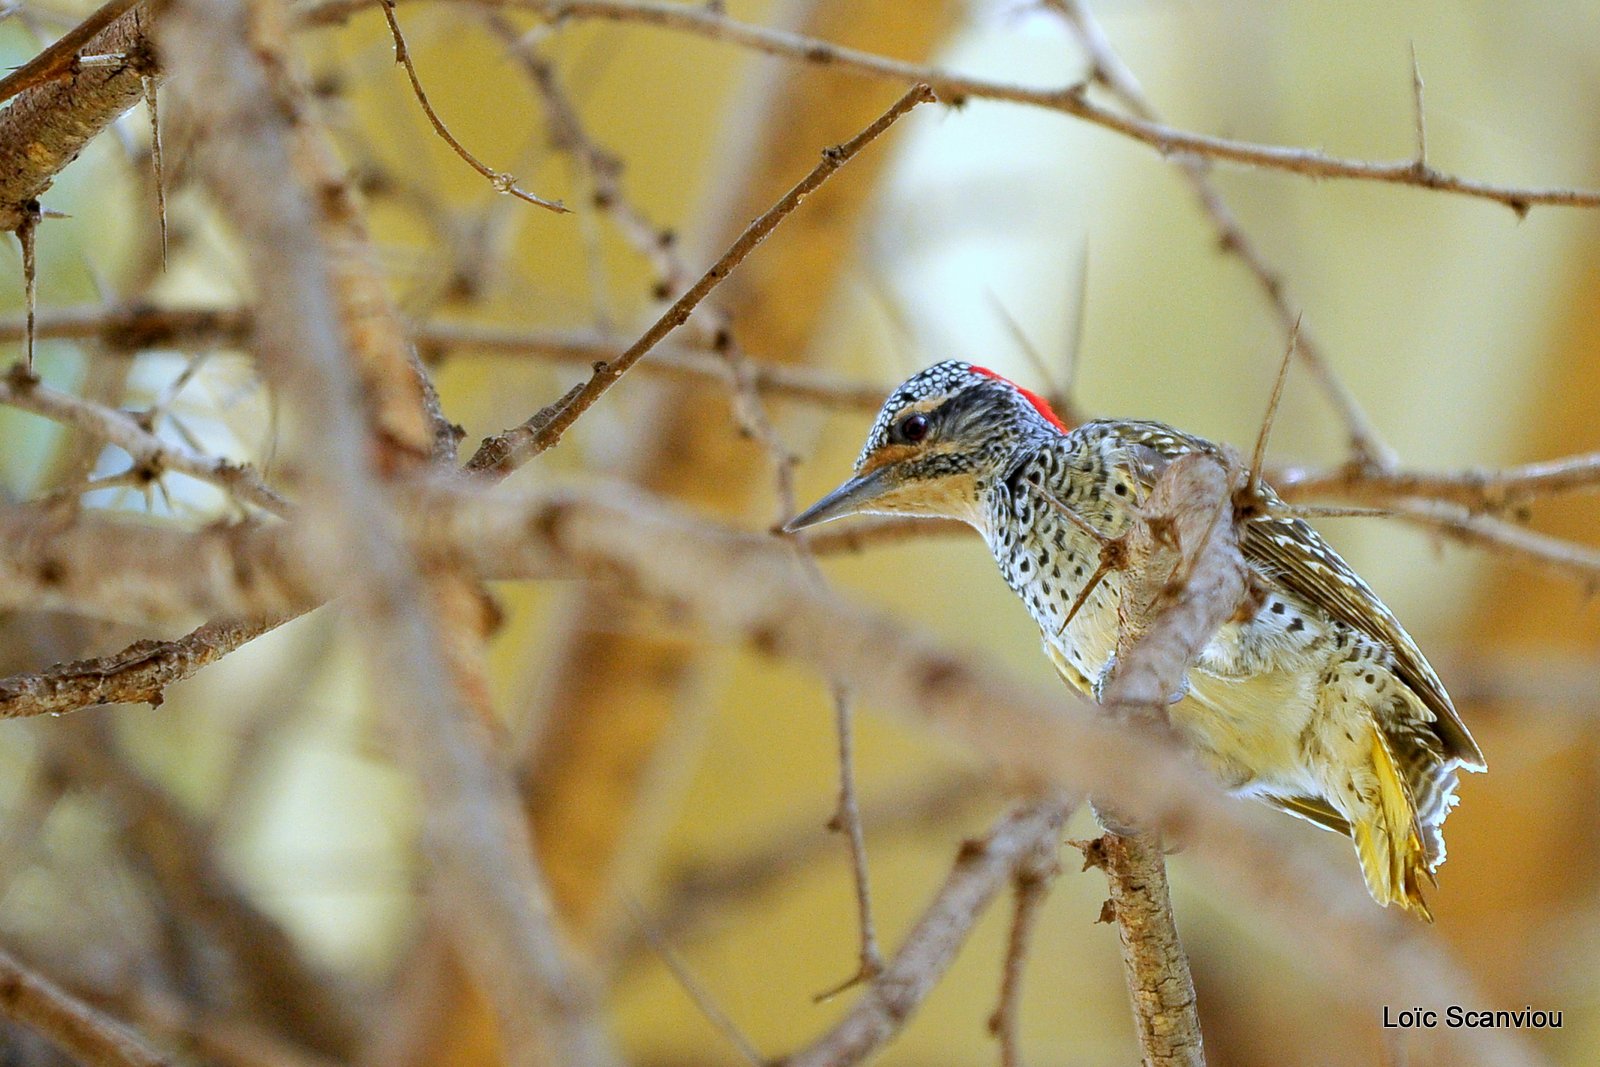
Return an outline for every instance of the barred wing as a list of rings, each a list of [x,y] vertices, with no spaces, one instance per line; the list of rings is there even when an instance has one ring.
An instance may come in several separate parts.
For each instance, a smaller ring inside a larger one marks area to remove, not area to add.
[[[1445,753],[1473,769],[1484,770],[1484,759],[1437,676],[1409,634],[1368,585],[1343,560],[1310,525],[1302,520],[1268,515],[1247,521],[1241,533],[1241,548],[1246,559],[1308,603],[1319,606],[1336,619],[1388,646],[1393,651],[1396,673],[1436,716],[1435,730],[1444,743]]]
[[[1441,681],[1405,629],[1374,592],[1309,524],[1301,519],[1269,515],[1249,519],[1241,532],[1241,549],[1247,561],[1290,592],[1352,628],[1387,645],[1393,651],[1396,673],[1435,715],[1434,728],[1443,743],[1445,753],[1475,771],[1485,769],[1484,758],[1453,705]],[[1149,486],[1153,484],[1165,462],[1196,451],[1227,461],[1229,457],[1215,444],[1155,422],[1088,423],[1077,432],[1118,436]],[[1270,504],[1280,502],[1268,486],[1262,486]]]

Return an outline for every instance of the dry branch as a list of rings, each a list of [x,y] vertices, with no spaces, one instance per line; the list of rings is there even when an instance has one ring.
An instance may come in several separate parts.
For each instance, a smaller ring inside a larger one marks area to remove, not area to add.
[[[685,611],[711,631],[790,656],[850,685],[865,701],[901,709],[1023,776],[1084,790],[1144,826],[1169,829],[1265,915],[1317,942],[1320,971],[1341,995],[1374,1007],[1426,997],[1467,1004],[1476,998],[1461,978],[1418,935],[1371,905],[1348,870],[1331,868],[1322,853],[1253,820],[1159,737],[1139,728],[1098,723],[1093,709],[1059,692],[1046,698],[999,677],[990,665],[936,645],[886,620],[854,610],[795,575],[791,553],[767,540],[716,531],[668,512],[619,487],[596,494],[485,495],[456,487],[434,487],[401,509],[424,556],[472,567],[486,579],[562,573],[585,574]],[[319,581],[282,550],[295,536],[294,525],[186,534],[117,524],[88,516],[48,538],[8,536],[26,519],[0,510],[0,578],[36,579],[40,557],[55,559],[71,578],[70,560],[102,560],[136,537],[129,556],[154,563],[145,583],[171,582],[178,589],[161,602],[174,609],[185,596],[211,614],[251,614],[261,589],[284,590]],[[1440,1033],[1463,1062],[1528,1063],[1522,1047],[1505,1035]]]
[[[1172,696],[1182,692],[1188,668],[1215,632],[1235,611],[1245,591],[1246,566],[1239,549],[1233,521],[1234,469],[1208,456],[1193,454],[1176,459],[1161,473],[1129,535],[1116,660],[1099,698],[1106,707],[1162,719]],[[1155,831],[1106,834],[1085,856],[1107,872],[1143,1061],[1149,1067],[1205,1064],[1194,987],[1173,917],[1160,836]]]
[[[47,714],[58,715],[100,704],[147,703],[159,707],[167,687],[187,678],[256,637],[289,621],[285,616],[252,621],[221,620],[204,624],[186,636],[172,641],[141,640],[110,656],[57,664],[42,671],[0,679],[0,718],[16,718]]]
[[[327,160],[286,56],[276,5],[179,0],[162,19],[162,49],[186,91],[180,98],[196,127],[212,131],[203,162],[210,190],[242,235],[260,299],[256,331],[265,370],[305,423],[301,450],[307,525],[299,544],[316,574],[349,586],[348,608],[365,638],[378,699],[388,708],[423,797],[423,850],[457,942],[493,996],[508,1057],[519,1065],[547,1057],[563,1064],[603,1065],[617,1058],[595,1016],[592,990],[571,965],[544,898],[543,883],[505,771],[484,750],[480,728],[468,718],[478,692],[464,687],[461,633],[440,628],[435,609],[454,617],[456,587],[426,584],[403,537],[389,492],[379,482],[376,461],[432,454],[426,387],[407,358],[384,295],[361,289],[372,276],[359,213],[343,186],[308,186],[299,167]]]
[[[490,437],[480,449],[480,454],[503,450],[503,455],[479,467],[483,472],[503,477],[532,457],[558,444],[565,431],[632,367],[657,344],[686,321],[697,305],[796,208],[834,173],[918,104],[936,99],[928,86],[918,84],[896,101],[882,116],[847,142],[823,150],[821,162],[740,234],[727,250],[643,335],[614,360],[596,365],[591,377],[533,432],[512,446]],[[500,436],[517,435],[516,427]]]
[[[991,901],[1022,866],[1043,850],[1055,851],[1062,823],[1076,804],[1054,797],[1021,805],[1001,818],[984,838],[964,843],[949,876],[883,972],[868,984],[859,1001],[843,1019],[815,1042],[780,1061],[782,1067],[844,1067],[864,1061],[901,1030],[943,975]]]
[[[1567,493],[1600,491],[1600,452],[1593,452],[1498,469],[1481,468],[1458,471],[1378,470],[1343,467],[1328,471],[1291,470],[1278,473],[1273,482],[1287,500],[1340,500],[1379,506],[1410,498],[1458,504],[1475,512],[1505,512],[1538,499]]]
[[[1341,179],[1410,186],[1498,202],[1523,215],[1534,205],[1600,207],[1600,191],[1557,187],[1517,187],[1449,174],[1419,160],[1373,161],[1335,157],[1320,151],[1247,142],[1189,132],[1107,108],[1089,99],[1083,84],[1053,90],[1028,87],[961,75],[728,18],[719,8],[635,0],[497,0],[501,5],[535,11],[553,22],[574,19],[596,19],[643,24],[704,37],[772,55],[890,80],[927,83],[943,99],[981,98],[1024,104],[1064,113],[1148,145],[1164,156],[1189,155],[1323,179]],[[333,24],[368,5],[362,0],[310,0],[296,10],[301,25]]]
[[[138,4],[142,0],[110,0],[40,52],[31,60],[0,79],[0,102],[7,101],[25,90],[35,86],[72,77],[79,70],[79,52],[103,30]]]
[[[1283,329],[1298,338],[1294,347],[1342,418],[1353,452],[1363,467],[1383,467],[1392,462],[1393,456],[1353,394],[1335,372],[1320,345],[1302,323],[1300,311],[1289,300],[1282,276],[1266,261],[1211,178],[1207,159],[1189,153],[1172,157],[1216,231],[1220,249],[1237,257],[1253,276],[1272,307]],[[1090,78],[1104,86],[1131,114],[1144,121],[1158,123],[1162,120],[1143,92],[1138,80],[1118,55],[1083,0],[1050,0],[1049,5],[1063,14],[1090,60]]]
[[[130,1029],[70,994],[43,976],[25,967],[7,953],[0,951],[0,1014],[30,1028],[88,1067],[169,1067],[171,1061],[154,1050]]]
[[[36,338],[94,341],[111,354],[130,355],[149,349],[231,348],[248,350],[253,340],[253,317],[247,309],[89,305],[43,312],[36,323]],[[590,367],[597,361],[614,361],[625,349],[626,343],[592,331],[536,330],[448,321],[431,321],[410,326],[407,331],[431,363],[464,352]],[[751,359],[748,363],[750,384],[764,396],[875,414],[890,385],[848,380],[820,371]],[[709,350],[690,344],[662,345],[632,373],[689,381],[700,381],[733,387],[734,375],[726,360]],[[0,342],[21,341],[27,333],[24,321],[0,321]]]
[[[160,439],[149,425],[127,412],[105,407],[51,387],[17,363],[0,381],[0,403],[25,410],[87,433],[94,439],[117,446],[129,454],[135,475],[143,485],[154,485],[168,469],[219,487],[239,500],[280,516],[288,515],[290,505],[261,479],[252,467],[216,457],[203,455],[183,445]]]
[[[94,35],[70,34],[63,38],[71,47],[45,51],[50,60],[34,70],[43,80],[27,81],[0,114],[0,230],[17,230],[38,212],[29,204],[43,194],[60,171],[74,160],[87,144],[126,111],[145,98],[145,79],[159,73],[144,35],[143,16],[137,7],[122,13]],[[111,62],[79,67],[75,56],[86,53],[114,57]],[[95,25],[118,5],[113,4],[90,16],[89,25]],[[12,77],[24,78],[25,67]]]
[[[1159,834],[1108,834],[1084,844],[1085,866],[1104,869],[1110,889],[1110,905],[1118,930],[1124,969],[1136,1022],[1142,1062],[1147,1067],[1203,1067],[1205,1060],[1198,1021],[1196,996],[1186,957],[1175,927]]]

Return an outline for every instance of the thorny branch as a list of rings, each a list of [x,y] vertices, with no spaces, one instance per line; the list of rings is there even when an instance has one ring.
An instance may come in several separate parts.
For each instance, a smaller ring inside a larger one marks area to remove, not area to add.
[[[290,513],[288,503],[249,466],[199,454],[185,446],[159,438],[148,420],[124,411],[110,409],[53,388],[18,364],[0,380],[0,402],[81,430],[128,453],[136,476],[145,485],[156,483],[166,471],[175,471],[214,485],[245,502],[282,517]]]
[[[140,642],[113,656],[72,663],[0,681],[0,717],[67,710],[107,701],[136,700],[159,702],[163,689],[288,617],[260,617],[260,612],[297,612],[348,589],[332,575],[326,545],[310,551],[306,531],[333,513],[327,486],[312,481],[306,496],[309,515],[285,524],[251,524],[184,535],[161,529],[134,532],[97,518],[57,529],[35,512],[1,511],[0,576],[16,580],[0,593],[0,604],[54,604],[137,618],[167,617],[197,611],[209,615],[234,613],[257,621],[208,623],[185,638],[169,642]],[[443,498],[402,485],[395,501],[379,501],[377,533],[352,543],[380,549],[378,562],[362,560],[375,576],[405,576],[405,553],[415,544],[424,564],[453,567],[466,560],[484,577],[576,572],[638,586],[678,609],[686,605],[703,620],[763,647],[795,652],[829,674],[866,683],[866,667],[841,651],[826,649],[823,635],[849,631],[853,619],[816,590],[804,591],[768,575],[752,584],[788,608],[799,604],[800,619],[772,617],[755,608],[711,603],[705,585],[693,589],[649,562],[623,528],[635,515],[628,508],[607,513],[605,504],[584,498],[549,497],[488,503],[476,496],[446,496],[448,516],[429,511]],[[881,77],[923,77],[942,93],[1014,100],[1063,111],[1139,140],[1176,157],[1219,231],[1224,249],[1242,257],[1287,325],[1290,308],[1280,280],[1257,254],[1207,180],[1204,159],[1220,159],[1306,174],[1408,184],[1496,200],[1523,214],[1534,203],[1594,205],[1597,195],[1573,190],[1520,190],[1489,185],[1438,173],[1427,163],[1420,74],[1416,74],[1418,156],[1406,165],[1340,160],[1316,153],[1204,137],[1163,126],[1079,4],[1063,1],[1061,5],[1084,21],[1075,23],[1094,62],[1094,80],[1112,91],[1132,118],[1089,101],[1084,86],[1053,92],[1006,86],[934,71],[802,37],[732,22],[714,5],[699,9],[615,0],[567,3],[526,0],[518,6],[535,8],[552,18],[596,18],[653,22],[821,65],[834,64]],[[1033,819],[1033,861],[1053,851],[1061,815],[1043,805],[1011,814],[982,842],[963,850],[950,879],[885,972],[873,981],[841,1025],[791,1062],[854,1063],[893,1036],[937,980],[990,899],[1009,877],[1018,885],[1018,908],[997,1025],[1006,1063],[1016,1063],[1016,999],[1029,926],[1042,893],[1020,848],[1027,829],[1021,821]],[[1356,499],[1387,504],[1400,516],[1503,551],[1520,553],[1593,578],[1600,575],[1600,555],[1522,530],[1495,517],[1543,496],[1591,488],[1600,482],[1600,461],[1590,455],[1503,471],[1431,474],[1387,468],[1384,448],[1358,408],[1313,351],[1308,357],[1342,410],[1357,453],[1356,465],[1287,482],[1285,495]],[[1129,627],[1130,646],[1119,650],[1119,673],[1106,687],[1112,704],[1158,706],[1171,691],[1172,674],[1215,624],[1212,610],[1225,601],[1234,575],[1225,550],[1227,525],[1215,511],[1202,527],[1183,525],[1202,510],[1183,508],[1149,524],[1152,559],[1177,548],[1223,546],[1218,552],[1180,559],[1183,581],[1146,589],[1147,628]],[[1198,1030],[1182,1017],[1192,1014],[1193,990],[1173,971],[1181,957],[1164,892],[1163,860],[1153,837],[1118,838],[1110,834],[1098,844],[1107,861],[1139,1016],[1148,1030],[1176,1017],[1176,1029],[1162,1037],[1175,1043],[1180,1063],[1186,1050],[1198,1054]],[[436,323],[418,324],[409,334],[430,355],[459,348],[572,362],[605,363],[592,377],[522,428],[501,437],[520,437],[522,445],[484,463],[501,473],[554,444],[569,424],[663,336],[688,319],[695,301],[683,306],[677,320],[660,329],[696,290],[692,289],[656,324],[661,333],[622,350],[603,336],[540,334]],[[979,739],[979,728],[964,720],[959,701],[985,689],[973,684],[972,666],[891,632],[889,644],[906,662],[890,665],[898,674],[877,694],[919,698],[932,693],[937,709],[929,716],[972,740],[976,746],[1051,781],[1064,775],[1076,784],[1099,785],[1120,799],[1122,784],[1067,757],[1048,727],[1040,751],[1030,752],[1038,735],[1026,700],[999,708],[1000,728],[1016,731],[1017,737]],[[53,391],[27,375],[15,375],[0,388],[0,402],[34,410],[122,447],[156,477],[166,468],[208,480],[277,515],[289,516],[288,505],[251,472],[162,441],[134,415]],[[644,371],[714,380],[734,389],[736,397],[753,399],[758,391],[833,406],[875,410],[883,391],[873,386],[827,379],[745,360],[725,335],[721,318],[709,318],[702,307],[694,340],[704,351],[660,352],[641,366]],[[263,308],[265,338],[254,337],[254,313],[95,309],[76,320],[70,315],[44,318],[39,336],[97,336],[126,351],[187,338],[194,343],[260,344],[263,356],[284,360],[283,336],[274,320],[291,304],[268,301]],[[84,75],[97,69],[122,74],[136,70],[141,93],[152,83],[154,64],[141,48],[106,53],[112,61],[81,68],[73,61],[84,42],[103,32],[133,6],[126,0],[114,0],[28,66],[0,82],[0,97],[26,93],[18,103],[56,87],[88,88]],[[1388,991],[1436,981],[1442,989],[1460,988],[1456,977],[1424,948],[1402,942],[1379,944],[1367,940],[1386,932],[1372,917],[1335,917],[1329,936],[1335,968],[1352,975],[1371,973],[1376,958],[1379,983]],[[1157,755],[1128,765],[1175,770],[1177,786],[1166,792],[1135,786],[1129,794],[1132,810],[1200,829],[1196,837],[1218,851],[1220,868],[1238,878],[1256,873],[1265,854],[1256,839],[1230,842],[1215,828],[1230,822],[1157,748]],[[694,552],[702,552],[700,575],[737,572],[764,551],[752,542],[731,540],[699,531],[684,541],[693,572]],[[948,529],[945,525],[880,522],[807,538],[810,551],[854,550],[907,535]],[[617,196],[609,206],[626,233],[631,209],[606,182],[609,160],[578,126],[564,129],[576,154],[588,160],[598,193]],[[381,0],[396,42],[396,59],[405,65],[414,90],[437,131],[483,174],[498,182],[505,177],[485,167],[456,143],[429,106],[401,37],[391,0]],[[1297,914],[1296,905],[1283,903],[1310,868],[1291,855],[1276,879],[1256,888],[1279,917]],[[572,1049],[608,1052],[585,1028],[586,1003],[557,1003],[553,1014],[577,1033],[562,1033]],[[634,243],[649,256],[654,239],[657,259],[670,258],[669,244],[635,212]],[[300,16],[311,21],[339,17],[356,5],[338,0],[303,4]],[[640,525],[674,537],[684,530],[646,508]],[[591,545],[567,528],[570,523],[588,529],[596,520],[614,538],[594,537]],[[81,97],[69,106],[95,116],[111,105],[99,97]],[[334,459],[359,467],[363,446],[346,437],[346,450]],[[544,979],[564,981],[560,960],[544,959]],[[546,95],[558,127],[564,102],[556,87]],[[1082,734],[1115,754],[1117,734]],[[5,131],[17,106],[0,115],[0,147],[13,143]],[[392,331],[376,344],[400,351],[400,333]],[[1493,1052],[1515,1062],[1520,1050],[1502,1043]],[[707,292],[721,280],[716,267],[699,282]],[[398,390],[429,385],[420,370]],[[663,277],[687,280],[680,263],[663,270]],[[39,213],[24,200],[22,226]],[[1193,475],[1194,471],[1169,471],[1175,484]],[[429,638],[413,631],[414,648],[426,648]],[[878,632],[856,620],[858,634]],[[45,185],[70,155],[42,178]],[[400,564],[386,569],[393,559],[398,541]],[[395,432],[392,438],[404,445],[409,435]],[[248,210],[234,203],[233,210],[248,219]],[[434,404],[433,423],[444,419]],[[536,886],[537,872],[523,874]],[[379,614],[358,602],[356,610]],[[752,239],[739,258],[762,239]],[[1357,995],[1388,996],[1359,989]],[[894,112],[879,121],[886,129]],[[374,472],[355,471],[365,481]],[[1053,817],[1048,834],[1039,829]],[[420,501],[416,514],[403,514]],[[1139,994],[1152,1003],[1141,1008]],[[134,574],[110,573],[129,567]]]
[[[795,658],[848,683],[866,700],[909,712],[985,756],[1041,781],[1062,781],[1107,799],[1142,825],[1179,829],[1198,857],[1219,869],[1268,916],[1292,925],[1312,906],[1328,921],[1300,931],[1320,938],[1322,977],[1349,976],[1339,989],[1372,1005],[1409,1000],[1421,989],[1465,1003],[1473,994],[1428,947],[1361,900],[1307,904],[1308,898],[1360,892],[1297,839],[1266,834],[1165,744],[1140,730],[1095,723],[1086,707],[1063,715],[1063,695],[1035,696],[996,676],[991,668],[934,645],[888,622],[853,611],[794,575],[791,555],[759,540],[700,528],[620,489],[593,496],[549,493],[521,496],[437,487],[402,509],[419,549],[476,569],[485,578],[525,577],[577,570],[691,611],[707,628]],[[293,536],[292,523],[226,534],[131,530],[86,516],[48,541],[0,536],[0,576],[23,583],[23,596],[37,591],[40,558],[54,562],[52,576],[69,587],[86,559],[101,564],[117,547],[145,561],[151,581],[181,573],[188,581],[184,597],[210,614],[262,611],[261,592],[321,581],[283,549]],[[1474,1062],[1526,1062],[1517,1046],[1479,1036],[1459,1044],[1459,1055]],[[235,560],[249,560],[252,583],[237,585]],[[222,569],[205,565],[206,558],[231,561]],[[103,594],[81,589],[86,601]]]
[[[86,48],[99,33],[138,4],[142,0],[109,0],[107,2],[24,64],[0,80],[0,102],[8,100],[27,89],[50,82],[70,79],[79,71],[79,51],[94,51]]]
[[[1140,520],[1132,527],[1119,610],[1120,622],[1114,666],[1099,696],[1104,707],[1164,720],[1165,709],[1175,694],[1182,694],[1188,669],[1219,626],[1234,614],[1244,594],[1247,570],[1235,534],[1232,502],[1238,470],[1209,457],[1193,453],[1168,464],[1141,507]],[[1086,849],[1086,863],[1106,869],[1143,1060],[1147,1067],[1205,1064],[1194,987],[1172,912],[1160,835],[1152,831],[1125,833],[1109,833]]]
[[[1054,797],[1018,806],[1003,816],[983,838],[964,843],[949,876],[882,973],[872,980],[853,1009],[821,1038],[782,1060],[782,1067],[848,1067],[866,1060],[901,1030],[948,968],[987,906],[1019,869],[1042,850],[1055,851],[1063,822],[1076,804]]]
[[[698,304],[795,209],[835,172],[918,104],[937,99],[926,85],[918,84],[896,101],[881,117],[846,143],[824,150],[821,162],[775,204],[746,228],[730,247],[640,338],[614,360],[597,364],[589,380],[524,444],[508,452],[505,458],[485,470],[501,476],[558,443],[566,430],[636,363],[672,331],[685,322]],[[492,438],[479,449],[494,447]]]
[[[1282,275],[1270,265],[1245,231],[1211,176],[1207,158],[1193,154],[1174,154],[1172,160],[1194,192],[1200,206],[1215,228],[1220,249],[1237,257],[1251,273],[1271,305],[1284,330],[1295,336],[1294,348],[1340,414],[1359,466],[1382,468],[1392,465],[1393,455],[1350,390],[1336,374],[1328,357],[1301,321],[1301,313],[1289,300]],[[1079,44],[1090,60],[1090,79],[1104,86],[1130,114],[1150,123],[1162,121],[1143,91],[1137,78],[1121,59],[1083,0],[1047,0],[1047,5],[1061,13],[1078,38]]]
[[[104,26],[83,42],[81,33],[69,33],[48,60],[26,75],[27,66],[16,72],[11,90],[16,94],[0,112],[0,230],[16,231],[38,208],[32,203],[47,190],[57,174],[118,117],[144,99],[145,79],[159,73],[145,38],[141,10],[135,5],[107,23],[102,20],[118,6],[115,2],[90,16],[86,26]],[[115,57],[115,62],[84,67],[74,61],[83,52]]]
[[[1191,155],[1317,178],[1355,180],[1417,187],[1502,203],[1521,216],[1536,205],[1600,207],[1600,191],[1554,187],[1513,187],[1450,174],[1414,159],[1385,162],[1340,158],[1315,150],[1266,145],[1189,132],[1108,108],[1089,99],[1083,84],[1059,89],[1040,89],[960,75],[729,18],[718,8],[634,0],[498,0],[502,5],[537,11],[553,22],[574,19],[594,19],[645,24],[717,40],[764,53],[896,81],[926,83],[943,99],[981,98],[1031,105],[1068,114],[1145,144],[1165,156]],[[309,0],[296,10],[302,25],[336,24],[366,5],[365,0]]]
[[[1194,986],[1174,922],[1160,836],[1154,833],[1108,834],[1084,843],[1084,868],[1097,867],[1105,870],[1111,893],[1107,909],[1117,926],[1130,999],[1132,1003],[1144,1067],[1201,1067],[1205,1064]]]

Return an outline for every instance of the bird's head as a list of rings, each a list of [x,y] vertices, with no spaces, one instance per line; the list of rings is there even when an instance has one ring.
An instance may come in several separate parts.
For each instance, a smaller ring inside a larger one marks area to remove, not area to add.
[[[980,525],[983,493],[1010,470],[1018,450],[1068,429],[1043,399],[990,370],[959,361],[946,361],[925,369],[904,382],[883,404],[855,467],[854,476],[785,525],[790,532],[858,513],[891,513],[954,518]]]

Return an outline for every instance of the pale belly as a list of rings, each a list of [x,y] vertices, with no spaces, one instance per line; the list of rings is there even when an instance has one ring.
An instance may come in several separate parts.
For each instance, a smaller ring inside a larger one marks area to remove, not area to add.
[[[1189,669],[1187,694],[1166,709],[1169,720],[1216,777],[1229,790],[1244,796],[1263,794],[1290,796],[1319,793],[1306,759],[1306,739],[1318,717],[1314,678],[1301,671],[1267,670],[1244,677],[1227,677],[1198,665]],[[1092,695],[1093,683],[1073,661],[1104,664],[1104,657],[1083,655],[1090,650],[1078,647],[1076,657],[1069,658],[1071,651],[1046,640],[1046,650],[1064,677],[1086,695]]]

